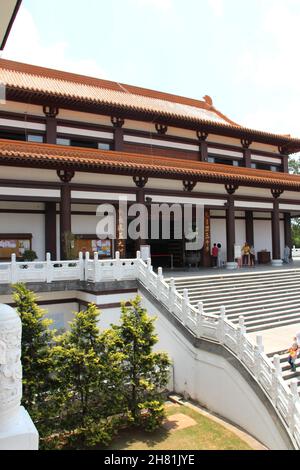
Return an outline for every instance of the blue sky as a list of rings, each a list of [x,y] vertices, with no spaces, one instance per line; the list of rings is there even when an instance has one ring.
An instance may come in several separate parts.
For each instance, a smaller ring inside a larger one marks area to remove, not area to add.
[[[300,70],[299,51],[300,37],[300,0],[88,0],[23,0],[23,4],[2,57],[81,73],[200,99],[206,94],[211,96],[216,107],[238,123],[254,128],[300,136],[300,86],[299,82]]]

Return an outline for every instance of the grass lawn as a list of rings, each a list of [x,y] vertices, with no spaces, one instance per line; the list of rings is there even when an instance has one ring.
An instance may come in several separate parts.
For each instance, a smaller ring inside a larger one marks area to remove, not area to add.
[[[119,436],[109,447],[112,450],[251,450],[251,447],[230,431],[225,428],[221,425],[213,421],[190,408],[185,406],[168,406],[166,410],[168,416],[183,414],[193,419],[196,423],[191,426],[184,429],[176,429],[168,430],[164,428],[151,434],[139,431],[129,431],[121,432]]]

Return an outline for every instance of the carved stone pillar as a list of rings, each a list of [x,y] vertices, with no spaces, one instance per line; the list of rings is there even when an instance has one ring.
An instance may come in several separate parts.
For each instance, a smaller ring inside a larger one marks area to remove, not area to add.
[[[20,318],[14,309],[6,305],[0,304],[0,450],[38,450],[38,433],[30,417],[26,411],[21,405],[22,393],[22,377],[21,354],[21,339],[22,327]]]

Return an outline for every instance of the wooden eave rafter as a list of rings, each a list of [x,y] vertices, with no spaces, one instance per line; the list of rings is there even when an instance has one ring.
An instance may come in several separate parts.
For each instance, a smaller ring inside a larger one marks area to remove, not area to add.
[[[110,103],[101,103],[86,99],[82,100],[70,97],[53,94],[42,93],[9,86],[6,91],[7,100],[28,102],[32,104],[41,105],[50,105],[67,108],[74,111],[86,112],[107,115],[117,115],[122,118],[161,124],[167,124],[174,127],[187,129],[196,131],[200,130],[209,134],[214,134],[241,139],[246,139],[248,140],[280,147],[284,153],[289,154],[300,151],[300,139],[291,138],[283,135],[273,134],[261,131],[254,130],[238,126],[228,125],[216,122],[208,121],[185,117],[165,115],[161,112],[143,110]]]

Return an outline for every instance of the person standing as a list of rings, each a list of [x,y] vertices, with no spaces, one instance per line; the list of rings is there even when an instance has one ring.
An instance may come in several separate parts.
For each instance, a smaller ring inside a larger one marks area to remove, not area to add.
[[[250,263],[251,267],[254,267],[255,265],[255,250],[253,246],[251,246],[250,251]]]
[[[219,244],[217,244],[218,251],[217,262],[218,268],[222,268],[222,246],[219,242]]]
[[[250,257],[250,247],[248,243],[246,241],[242,249],[243,257],[243,266],[249,265]]]
[[[218,260],[218,251],[219,251],[216,243],[215,243],[212,249],[212,258],[213,268],[217,268]]]
[[[289,264],[290,260],[290,250],[289,246],[286,245],[284,249],[284,263]]]

